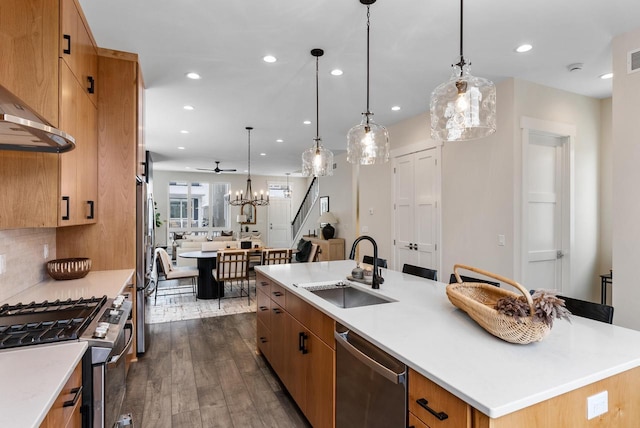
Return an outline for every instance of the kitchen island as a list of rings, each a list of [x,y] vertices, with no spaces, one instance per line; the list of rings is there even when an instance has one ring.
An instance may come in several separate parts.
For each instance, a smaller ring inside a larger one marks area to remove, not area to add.
[[[551,413],[548,408],[569,407],[563,400],[568,400],[580,410],[567,410],[574,426],[595,426],[599,423],[614,423],[608,426],[638,426],[640,391],[632,383],[640,381],[640,332],[574,316],[570,322],[557,319],[550,334],[543,341],[526,345],[509,344],[489,334],[447,300],[445,284],[383,269],[385,281],[377,291],[363,285],[353,285],[395,301],[390,303],[345,309],[340,308],[297,285],[305,283],[344,280],[355,266],[354,260],[255,267],[257,272],[283,288],[286,296],[291,295],[345,326],[403,362],[414,371],[473,407],[474,426],[507,426],[509,418],[532,412],[526,416],[531,426],[549,426],[537,413]],[[590,396],[602,391],[598,388],[609,389],[608,413],[587,421],[586,396],[572,394],[583,391]]]

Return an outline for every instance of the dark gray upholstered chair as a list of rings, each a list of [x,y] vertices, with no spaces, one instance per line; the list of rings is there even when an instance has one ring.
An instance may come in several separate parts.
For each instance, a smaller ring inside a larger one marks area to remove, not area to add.
[[[377,264],[379,268],[388,268],[387,260],[386,259],[378,258],[377,260]],[[373,258],[374,257],[365,255],[364,257],[363,255],[363,259],[362,263],[370,265],[373,265]]]
[[[402,272],[432,280],[437,280],[437,270],[435,270],[418,266],[408,264],[404,264],[403,267]]]
[[[500,287],[500,283],[492,281],[470,277],[462,275],[460,275],[460,277],[464,283],[465,282],[486,283],[492,285],[499,287]],[[455,275],[453,272],[450,276],[450,279],[449,284],[457,282]]]
[[[558,295],[558,297],[564,300],[566,308],[574,315],[612,324],[614,308],[611,306],[577,299]]]

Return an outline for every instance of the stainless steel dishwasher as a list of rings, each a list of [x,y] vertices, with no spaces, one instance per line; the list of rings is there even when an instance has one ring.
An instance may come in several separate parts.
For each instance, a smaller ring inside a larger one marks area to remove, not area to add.
[[[336,346],[336,428],[354,428],[358,427],[375,428],[402,428],[407,426],[407,366],[338,323],[336,325],[335,337]]]

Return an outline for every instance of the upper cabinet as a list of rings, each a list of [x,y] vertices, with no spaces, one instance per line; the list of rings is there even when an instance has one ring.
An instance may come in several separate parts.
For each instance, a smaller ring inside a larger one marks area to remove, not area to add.
[[[6,206],[25,207],[16,212],[16,208],[0,213],[0,228],[35,227],[51,227],[95,223],[97,206],[97,96],[98,92],[97,71],[97,49],[77,0],[0,0],[0,50],[3,54],[2,66],[0,66],[0,83],[53,125],[72,135],[76,141],[76,149],[64,154],[22,153],[0,151],[0,166],[1,193]],[[18,175],[10,175],[15,168],[4,168],[18,163],[27,170]]]

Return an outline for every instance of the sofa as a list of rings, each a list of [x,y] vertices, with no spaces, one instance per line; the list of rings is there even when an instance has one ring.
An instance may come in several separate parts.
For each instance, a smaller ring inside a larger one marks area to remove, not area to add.
[[[253,236],[249,238],[244,238],[240,240],[216,239],[217,238],[223,238],[222,236],[220,237],[214,237],[212,241],[207,240],[203,241],[182,241],[179,246],[176,247],[176,266],[197,266],[197,259],[180,257],[181,253],[195,251],[215,251],[228,248],[235,249],[241,248],[242,242],[250,242],[250,248],[263,247],[263,243],[259,236]]]

